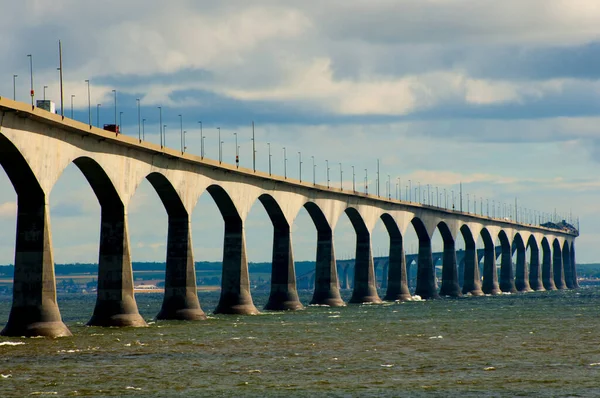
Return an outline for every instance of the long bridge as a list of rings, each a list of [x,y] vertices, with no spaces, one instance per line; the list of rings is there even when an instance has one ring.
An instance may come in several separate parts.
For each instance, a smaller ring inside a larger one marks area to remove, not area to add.
[[[388,198],[291,179],[223,163],[101,129],[5,98],[0,98],[0,162],[17,192],[17,222],[13,300],[8,321],[1,333],[8,336],[67,336],[72,334],[63,322],[57,305],[49,206],[49,194],[63,171],[73,162],[88,181],[101,207],[97,301],[88,326],[147,326],[138,311],[134,295],[127,217],[128,204],[141,182],[146,178],[157,192],[168,214],[168,229],[164,300],[157,319],[196,320],[205,317],[197,296],[190,224],[190,216],[201,194],[209,192],[225,220],[221,295],[214,313],[233,314],[254,314],[258,312],[250,294],[244,223],[251,207],[257,200],[263,205],[273,225],[273,244],[271,290],[266,310],[291,310],[303,308],[297,293],[290,227],[301,208],[306,208],[317,231],[316,263],[312,304],[342,306],[332,231],[343,213],[348,216],[356,233],[356,248],[351,303],[381,302],[376,285],[371,235],[376,222],[381,218],[389,234],[389,256],[386,274],[387,287],[383,300],[404,300],[410,297],[403,237],[410,224],[415,229],[419,242],[415,293],[426,299],[464,294],[476,295],[535,290],[577,288],[574,241],[579,232],[552,228]],[[440,231],[444,244],[441,288],[437,287],[431,240],[436,229]],[[459,282],[455,242],[460,233],[465,242],[464,275]],[[476,243],[480,236],[484,243],[483,279],[479,272]],[[497,271],[495,242],[498,238],[501,247],[500,276]],[[513,247],[516,251],[516,265],[512,261]]]

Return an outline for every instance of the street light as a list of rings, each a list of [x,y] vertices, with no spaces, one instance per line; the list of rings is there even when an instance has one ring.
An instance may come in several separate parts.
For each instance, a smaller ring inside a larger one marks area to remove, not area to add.
[[[329,174],[330,169],[328,164],[328,160],[326,160],[326,167],[327,183],[327,188],[329,188],[330,181]]]
[[[166,147],[166,129],[167,125],[165,125],[167,124],[163,125],[163,139],[164,147]]]
[[[340,169],[340,190],[343,190],[343,175],[342,164],[341,162],[339,163]]]
[[[287,164],[286,149],[287,148],[283,147],[284,159],[284,179],[287,179]]]
[[[142,119],[142,140],[145,140],[145,123],[146,119]]]
[[[271,176],[271,156],[272,158],[271,151],[271,147],[270,142],[267,142],[268,148],[268,164],[269,176]]]
[[[139,98],[136,99],[136,100],[138,108],[138,138],[140,141],[140,143],[142,138],[141,121],[141,106],[140,102],[141,102]]]
[[[115,124],[116,126],[117,122],[117,93],[116,89],[113,89],[112,91],[114,94],[114,113],[115,119],[114,117]]]
[[[91,105],[90,86],[90,80],[85,80],[85,81],[87,84],[88,102],[88,123],[90,126],[91,128]],[[48,86],[44,86],[44,101],[45,99],[45,88]]]
[[[387,184],[388,188],[387,187],[388,191],[388,200],[391,199],[391,187],[390,176],[388,173],[388,180]]]
[[[352,182],[353,192],[356,192],[355,187],[355,167],[354,165],[350,166],[352,167]]]
[[[15,74],[13,76],[13,100],[17,101],[16,100],[16,78],[19,76]]]
[[[29,57],[30,61],[30,91],[31,101],[32,109],[34,106],[34,97],[33,78],[33,74],[32,59],[32,55],[30,54],[26,56]]]
[[[366,194],[368,194],[368,172],[366,168],[364,169],[365,173],[364,188],[365,195]]]
[[[301,153],[302,152],[298,151],[299,159],[299,181],[302,182],[302,160]]]
[[[199,125],[200,123],[201,142],[201,159],[205,158],[204,157],[204,139],[202,127],[202,121],[198,121]]]
[[[184,150],[184,144],[183,131],[182,116],[183,115],[179,114],[180,122],[180,145],[181,151],[183,154]]]
[[[183,131],[183,148],[182,152],[183,154],[186,150],[187,149],[186,144],[186,137],[187,131]]]
[[[124,133],[122,131],[122,116],[124,112],[122,111],[120,112],[119,113],[119,126],[117,130],[117,132],[122,133],[120,134]]]
[[[71,119],[73,119],[73,100],[75,96],[73,93],[71,96]]]
[[[410,179],[408,180],[409,182],[409,202],[412,202],[412,183]]]
[[[44,85],[43,88],[43,99],[45,102],[46,98],[46,89],[49,87]],[[91,112],[90,110],[90,114],[91,116]],[[91,126],[91,121],[90,124]],[[91,120],[91,117],[90,118]]]
[[[99,128],[100,125],[99,120],[99,110],[101,106],[101,104],[97,104],[97,127]]]
[[[313,185],[316,185],[316,175],[315,171],[316,169],[315,164],[315,160],[314,156],[311,156],[312,162],[313,181]]]
[[[235,156],[236,167],[239,168],[239,156],[238,145],[237,132],[234,132],[235,140],[235,149],[236,147]]]
[[[219,155],[219,163],[220,165],[222,161],[222,157],[221,140],[221,132],[220,127],[217,127],[218,133],[218,138],[219,152],[218,157]]]
[[[159,109],[159,131],[160,143],[161,149],[163,146],[163,140],[162,121],[162,107],[160,106],[156,107]]]

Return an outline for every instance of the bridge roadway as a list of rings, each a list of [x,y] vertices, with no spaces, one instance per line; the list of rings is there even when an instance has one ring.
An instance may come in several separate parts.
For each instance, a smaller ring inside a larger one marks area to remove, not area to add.
[[[403,300],[409,297],[403,239],[404,233],[411,223],[419,239],[416,293],[425,299],[469,293],[475,295],[557,288],[577,287],[574,241],[578,233],[530,225],[329,187],[234,166],[103,130],[5,98],[0,98],[0,162],[17,192],[17,222],[13,300],[8,321],[1,333],[10,336],[64,336],[72,334],[63,322],[57,305],[48,195],[63,171],[72,162],[79,168],[91,186],[101,206],[97,301],[88,325],[101,326],[147,326],[138,311],[134,295],[126,208],[142,179],[147,179],[156,190],[168,214],[165,295],[158,319],[196,320],[206,317],[197,298],[190,217],[199,197],[205,190],[213,198],[224,219],[224,244],[221,295],[214,313],[235,314],[253,314],[258,312],[250,295],[244,224],[248,212],[257,199],[264,207],[274,225],[271,290],[266,310],[292,310],[302,308],[297,292],[292,247],[291,226],[301,207],[306,208],[317,230],[315,287],[311,303],[334,306],[345,305],[340,295],[332,230],[343,213],[348,216],[356,233],[356,262],[350,303],[381,302],[376,286],[370,233],[380,217],[391,238],[385,300]],[[438,228],[444,241],[441,287],[438,292],[433,263],[431,237]],[[455,243],[459,233],[465,239],[466,253],[463,287],[458,284]],[[475,248],[478,236],[484,238],[484,279],[479,276]],[[497,274],[494,243],[498,237],[502,248],[500,279]],[[511,248],[517,247],[516,268],[512,263]],[[531,254],[528,267],[525,258],[527,246]]]

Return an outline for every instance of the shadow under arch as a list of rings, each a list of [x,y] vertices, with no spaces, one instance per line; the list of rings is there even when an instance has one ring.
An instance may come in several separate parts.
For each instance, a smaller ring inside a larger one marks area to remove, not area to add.
[[[563,258],[561,246],[557,238],[555,238],[552,245],[553,261],[553,276],[555,285],[557,289],[562,290],[566,289],[565,274],[563,264]]]
[[[549,291],[553,290],[557,290],[556,286],[554,282],[553,272],[552,265],[552,249],[548,240],[547,237],[544,237],[541,242],[542,252],[542,280],[544,288]]]
[[[267,310],[297,310],[303,308],[298,296],[297,290],[291,231],[291,227],[277,201],[270,194],[261,194],[258,199],[265,209],[272,223],[273,227],[272,265],[271,278],[271,287],[268,301],[264,308]]]
[[[574,289],[573,275],[573,271],[569,244],[567,240],[565,240],[562,249],[564,274],[565,284],[568,289]]]
[[[410,292],[408,286],[408,280],[405,253],[403,239],[401,232],[394,218],[389,213],[384,213],[380,217],[389,235],[390,241],[388,263],[388,271],[386,276],[384,270],[384,277],[387,277],[387,291],[384,300],[389,301],[405,301],[411,298]]]
[[[219,185],[214,184],[207,187],[206,190],[214,200],[224,220],[224,237],[222,267],[222,282],[220,298],[214,313],[229,314],[258,314],[257,310],[253,303],[251,295],[246,252],[245,234],[243,227],[243,222],[236,207],[228,193]]]
[[[145,176],[158,195],[168,215],[168,226],[165,277],[165,288],[162,306],[156,318],[163,320],[197,320],[206,319],[206,315],[202,310],[198,299],[190,223],[190,216],[176,190],[166,176],[157,172],[153,172]]]
[[[462,235],[465,243],[465,264],[464,279],[462,293],[465,294],[470,294],[474,296],[481,296],[484,294],[482,290],[481,277],[479,271],[479,264],[476,247],[476,240],[467,224],[463,224],[460,229]]]
[[[344,306],[345,304],[341,297],[336,265],[335,252],[333,242],[333,231],[323,212],[317,204],[309,201],[303,205],[309,214],[317,230],[317,248],[315,270],[315,289],[310,304],[336,306]]]
[[[528,247],[530,251],[529,268],[529,284],[532,290],[537,291],[544,291],[545,289],[543,285],[541,267],[540,255],[540,251],[538,243],[536,239],[532,233],[528,239],[526,247]]]
[[[528,292],[532,291],[529,282],[529,275],[526,257],[526,246],[524,241],[520,233],[516,233],[513,239],[513,246],[516,251],[517,255],[516,261],[515,284],[515,288],[520,292]]]
[[[501,293],[498,281],[498,276],[496,262],[497,255],[496,254],[495,240],[492,236],[487,228],[483,228],[480,234],[484,244],[484,260],[483,275],[482,290],[484,294],[496,295]]]
[[[4,135],[0,133],[0,163],[12,184],[17,195],[17,216],[12,305],[7,323],[0,334],[7,336],[45,336],[52,337],[71,336],[71,333],[62,320],[56,297],[56,287],[48,199],[27,161],[13,143]]]
[[[415,216],[411,221],[417,235],[419,241],[419,245],[417,267],[417,280],[415,294],[425,299],[439,298],[433,262],[431,239],[422,220]]]
[[[436,227],[440,233],[443,243],[442,270],[442,283],[439,294],[442,296],[458,297],[462,295],[460,289],[458,277],[458,271],[456,251],[456,243],[448,226],[444,221],[440,221]]]
[[[374,267],[371,244],[371,234],[358,210],[352,207],[347,207],[345,211],[356,233],[356,244],[354,274],[354,288],[349,303],[363,303],[367,302],[374,303],[380,303],[381,301],[377,292]]]
[[[498,235],[498,238],[500,241],[502,253],[501,258],[500,283],[500,289],[504,292],[516,293],[517,291],[515,284],[513,267],[512,260],[512,246],[505,231],[501,230]]]
[[[148,326],[139,314],[133,291],[133,276],[130,251],[127,219],[123,202],[115,188],[113,183],[101,165],[91,158],[85,156],[74,159],[73,163],[78,167],[90,185],[101,207],[101,220],[98,269],[98,284],[96,304],[88,326],[104,326],[131,327]]]

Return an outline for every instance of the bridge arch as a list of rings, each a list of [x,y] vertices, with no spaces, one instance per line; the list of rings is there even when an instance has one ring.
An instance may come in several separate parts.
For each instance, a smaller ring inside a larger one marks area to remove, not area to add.
[[[258,313],[253,303],[250,291],[250,287],[243,220],[230,195],[221,185],[213,183],[206,188],[219,210],[224,221],[224,238],[222,264],[221,292],[219,302],[213,313],[232,314],[254,314]]]
[[[515,248],[517,257],[516,260],[515,286],[517,291],[524,292],[528,292],[532,290],[529,284],[529,275],[526,257],[526,245],[521,235],[518,231],[513,238],[513,247]]]
[[[374,265],[371,244],[371,233],[359,211],[353,207],[347,207],[344,211],[348,217],[355,231],[356,235],[355,263],[354,270],[354,287],[352,295],[349,301],[351,303],[362,303],[366,302],[377,303],[381,302],[377,292]]]
[[[564,268],[563,265],[563,258],[561,245],[559,239],[555,238],[552,243],[553,263],[553,276],[555,285],[557,289],[562,290],[566,289]]]
[[[528,240],[526,245],[529,249],[530,253],[529,266],[529,284],[532,290],[537,291],[545,291],[543,284],[542,277],[541,263],[540,258],[540,248],[537,240],[534,234],[531,234]]]
[[[480,235],[484,244],[484,258],[483,275],[482,290],[484,294],[489,294],[493,295],[500,294],[501,292],[498,281],[498,275],[496,263],[497,253],[495,243],[495,239],[487,228],[485,227],[481,229]]]
[[[62,321],[56,298],[56,285],[50,224],[50,217],[48,213],[48,198],[36,176],[23,155],[5,135],[0,133],[0,165],[5,171],[17,194],[17,220],[15,246],[15,258],[13,284],[13,300],[8,321],[1,334],[7,336],[48,336],[52,337],[69,336],[72,334]]]
[[[498,238],[500,242],[502,252],[501,256],[500,285],[500,289],[504,292],[516,293],[517,291],[515,286],[513,265],[512,262],[512,247],[511,242],[505,230],[501,230],[498,235]]]
[[[465,243],[465,264],[464,279],[462,293],[465,294],[469,293],[474,296],[479,296],[483,295],[480,272],[479,274],[479,263],[476,246],[476,240],[471,229],[467,224],[463,224],[460,228],[460,231]]]
[[[333,240],[333,231],[330,224],[322,210],[315,202],[308,201],[303,205],[309,214],[317,230],[317,249],[315,269],[315,288],[311,304],[316,304],[334,306],[341,306],[345,305],[340,295],[339,283],[337,273],[336,261]]]
[[[563,244],[562,250],[563,260],[563,264],[565,283],[566,287],[570,289],[574,289],[573,278],[573,271],[572,267],[570,249],[569,243],[566,239]]]
[[[456,252],[456,245],[455,240],[446,222],[441,221],[437,224],[436,228],[439,232],[443,242],[442,269],[442,283],[440,289],[439,294],[443,296],[450,296],[457,297],[461,295],[458,277],[458,272]]]
[[[409,300],[411,297],[408,286],[408,279],[404,243],[402,234],[398,225],[393,216],[388,213],[383,213],[380,217],[389,235],[390,242],[389,246],[388,267],[387,276],[385,271],[383,277],[387,279],[387,290],[384,299],[385,301]]]
[[[423,221],[418,217],[413,217],[410,222],[414,228],[418,238],[419,242],[417,269],[417,282],[415,292],[415,294],[425,299],[439,298],[436,279],[432,253],[431,238]]]

